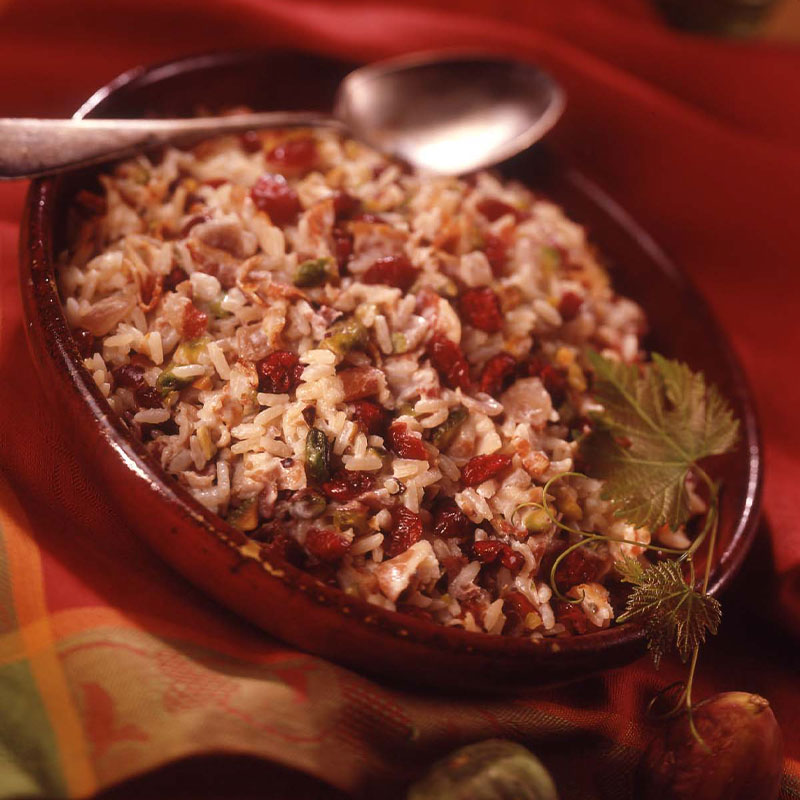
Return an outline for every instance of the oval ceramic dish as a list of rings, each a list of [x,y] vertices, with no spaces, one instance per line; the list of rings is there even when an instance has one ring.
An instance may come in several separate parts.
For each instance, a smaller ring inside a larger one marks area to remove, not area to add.
[[[449,688],[503,689],[560,682],[630,661],[644,651],[643,634],[628,624],[580,636],[540,642],[466,632],[398,614],[356,600],[289,565],[258,560],[257,548],[240,532],[203,508],[160,469],[114,416],[81,361],[63,314],[54,278],[54,254],[63,249],[65,212],[76,190],[91,185],[93,173],[84,171],[33,182],[28,196],[21,241],[21,275],[30,344],[42,376],[69,421],[73,447],[91,456],[106,490],[121,507],[135,530],[174,568],[225,605],[292,645],[369,673]],[[715,594],[727,584],[744,559],[755,531],[761,482],[761,455],[753,403],[736,360],[702,299],[647,235],[596,187],[540,147],[506,165],[506,172],[560,202],[570,217],[588,226],[592,239],[610,265],[615,286],[644,305],[652,331],[647,346],[703,370],[731,403],[742,424],[742,440],[737,451],[716,461],[713,474],[723,479],[719,557],[710,586]],[[96,93],[78,112],[79,116],[104,117],[177,116],[245,104],[255,110],[329,108],[338,81],[350,65],[294,53],[252,52],[209,55],[129,72]]]

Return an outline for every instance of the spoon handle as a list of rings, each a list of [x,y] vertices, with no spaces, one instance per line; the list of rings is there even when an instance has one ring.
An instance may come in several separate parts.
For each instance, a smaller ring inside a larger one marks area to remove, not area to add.
[[[141,150],[166,144],[261,128],[305,126],[322,126],[344,128],[340,121],[318,112],[265,112],[217,117],[203,117],[183,119],[62,119],[0,118],[0,180],[40,177],[75,167],[98,163],[128,155]]]

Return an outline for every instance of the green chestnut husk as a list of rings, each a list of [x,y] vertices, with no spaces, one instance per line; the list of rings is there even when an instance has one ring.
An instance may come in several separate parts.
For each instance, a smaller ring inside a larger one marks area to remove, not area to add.
[[[521,745],[506,740],[492,739],[460,748],[434,764],[425,777],[411,786],[407,794],[407,800],[559,800],[553,780],[543,765],[531,752]]]
[[[744,692],[729,692],[716,695],[694,707],[693,720],[702,742],[693,735],[686,714],[671,722],[663,734],[652,742],[641,761],[637,777],[637,798],[648,800],[775,800],[779,793],[783,764],[783,741],[779,726],[767,700],[761,696]]]

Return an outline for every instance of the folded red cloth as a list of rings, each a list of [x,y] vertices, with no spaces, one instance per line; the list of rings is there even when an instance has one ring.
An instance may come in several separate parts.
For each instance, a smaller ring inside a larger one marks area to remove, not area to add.
[[[362,60],[444,45],[487,47],[538,61],[551,70],[570,95],[567,114],[553,135],[579,167],[599,181],[689,271],[712,305],[740,355],[757,396],[766,447],[765,506],[775,566],[765,577],[780,584],[780,604],[763,614],[779,613],[800,634],[800,511],[795,484],[800,477],[800,441],[795,410],[799,379],[793,366],[800,341],[794,306],[800,293],[800,241],[789,219],[800,203],[800,105],[788,92],[800,83],[800,50],[776,45],[715,41],[670,33],[646,6],[635,1],[563,0],[556,5],[515,0],[423,0],[379,3],[372,0],[120,0],[112,6],[103,0],[15,0],[0,4],[0,102],[6,115],[56,115],[71,113],[92,90],[128,67],[209,49],[245,46],[291,46]],[[94,496],[90,468],[63,448],[52,412],[42,401],[27,355],[15,279],[14,242],[23,192],[19,184],[0,186],[0,459],[0,511],[11,590],[0,579],[0,677],[24,655],[34,683],[12,684],[42,695],[45,710],[25,706],[23,733],[44,748],[37,713],[49,718],[62,772],[32,766],[2,797],[37,787],[42,795],[86,793],[171,758],[210,749],[256,752],[311,772],[347,790],[363,787],[380,777],[418,768],[424,757],[419,741],[434,748],[500,732],[542,742],[557,741],[561,724],[616,741],[591,749],[623,771],[635,760],[643,691],[663,681],[644,664],[611,674],[595,695],[585,689],[565,690],[532,700],[456,705],[391,693],[320,662],[268,643],[178,582],[128,535],[109,502]],[[773,700],[786,730],[790,773],[798,776],[797,699],[788,669],[775,654],[742,658],[743,635],[729,630],[728,639],[712,651],[708,664],[736,666],[724,675],[705,675],[706,686],[759,690]],[[184,737],[158,737],[127,702],[149,707],[132,657],[155,663],[166,688],[157,708]],[[231,721],[249,714],[241,695],[251,692],[265,731],[280,727],[284,740],[305,742],[288,755],[285,744],[253,749]],[[550,762],[585,797],[628,797],[627,778],[615,784],[610,777],[582,783],[556,755]],[[358,738],[360,746],[337,761],[306,744],[324,740],[329,729],[338,744]],[[264,699],[264,675],[282,690]],[[784,797],[800,797],[793,779],[787,778]],[[148,751],[126,764],[126,747]],[[336,696],[318,690],[328,679],[336,684]],[[345,715],[357,713],[370,723],[364,728]],[[384,712],[368,711],[376,697]],[[129,684],[115,684],[115,669]]]

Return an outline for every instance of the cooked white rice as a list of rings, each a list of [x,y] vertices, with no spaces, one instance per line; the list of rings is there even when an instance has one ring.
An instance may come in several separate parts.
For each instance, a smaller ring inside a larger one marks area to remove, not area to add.
[[[326,131],[293,130],[217,139],[188,150],[167,149],[157,160],[139,156],[101,177],[102,197],[84,192],[77,196],[69,250],[62,255],[59,276],[65,310],[90,373],[112,408],[147,445],[154,458],[199,502],[263,544],[265,549],[370,602],[472,630],[538,638],[607,627],[615,614],[605,583],[614,559],[650,541],[650,532],[614,520],[595,480],[573,476],[554,483],[548,500],[558,519],[589,531],[610,532],[632,543],[581,549],[560,574],[561,589],[585,600],[578,606],[556,602],[548,582],[549,563],[574,539],[541,514],[543,487],[550,478],[573,469],[578,438],[593,408],[583,354],[587,345],[624,362],[639,359],[644,317],[638,305],[614,292],[581,228],[545,199],[485,172],[463,179],[414,174],[358,143]]]

